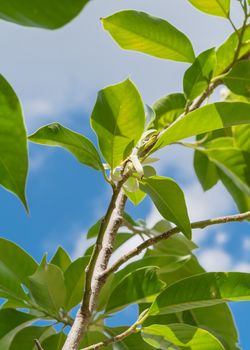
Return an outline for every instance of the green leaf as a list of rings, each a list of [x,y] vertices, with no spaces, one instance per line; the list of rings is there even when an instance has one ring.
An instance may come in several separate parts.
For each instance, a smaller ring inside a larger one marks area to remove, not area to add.
[[[4,310],[0,310],[0,348],[3,349],[9,349],[9,347],[13,339],[18,332],[23,328],[29,325],[30,324],[34,321],[35,317],[29,314],[21,312],[16,310],[10,309],[2,309]]]
[[[106,312],[112,313],[121,309],[132,303],[137,303],[141,302],[150,301],[161,291],[164,285],[158,278],[157,273],[157,267],[147,267],[145,268],[141,268],[125,276],[112,292],[109,298],[106,308]]]
[[[185,201],[184,195],[181,189],[173,179],[167,178],[159,176],[155,176],[146,178],[141,181],[140,184],[141,189],[149,195],[162,216],[166,219],[176,224],[188,238],[191,238],[191,229]]]
[[[155,102],[153,106],[153,110],[154,110],[156,115],[155,119],[151,125],[150,127],[159,131],[163,129],[174,121],[178,117],[183,113],[186,105],[186,100],[184,94],[180,93],[176,93],[168,95],[167,95],[161,98]]]
[[[212,350],[225,350],[223,346],[218,339],[206,330],[185,324],[174,324],[164,325],[156,324],[142,329],[142,335],[144,340],[149,344],[155,348],[164,350],[171,349],[176,350],[180,349],[187,350]]]
[[[27,142],[22,110],[19,100],[12,88],[2,75],[0,75],[0,184],[10,191],[16,194],[20,199],[28,211],[28,208],[25,195],[25,188],[28,169],[28,163]]]
[[[65,271],[71,263],[71,260],[69,256],[65,250],[61,247],[59,247],[56,252],[52,259],[51,259],[50,263],[57,266],[63,271]]]
[[[77,16],[84,6],[89,0],[74,0],[73,2],[69,0],[60,0],[60,2],[56,0],[35,0],[31,2],[28,0],[22,0],[21,2],[18,0],[5,1],[1,0],[0,5],[0,18],[12,22],[22,25],[26,26],[39,27],[50,29],[55,29],[60,27],[64,25],[70,21],[76,16]]]
[[[21,300],[26,299],[26,295],[23,290],[20,284],[27,284],[27,277],[32,274],[33,274],[37,267],[36,262],[28,254],[15,244],[7,240],[0,238],[0,294],[2,297]]]
[[[217,65],[213,76],[217,76],[226,72],[231,66],[234,60],[235,52],[237,48],[238,44],[238,35],[235,31],[234,33],[230,35],[228,39],[218,48],[216,53],[217,59]],[[238,56],[238,59],[242,58],[248,51],[249,53],[250,45],[249,43],[242,46]],[[250,25],[247,25],[243,36],[243,43],[244,43],[250,40]],[[238,31],[242,31],[241,27]]]
[[[231,178],[224,173],[225,172],[219,170],[218,172],[221,180],[223,184],[231,195],[237,205],[238,208],[240,212],[245,212],[250,210],[250,199],[249,195],[244,192],[241,191],[239,187],[235,184],[235,182],[231,180]]]
[[[187,100],[193,101],[197,96],[202,94],[208,86],[213,76],[213,72],[215,68],[216,64],[216,56],[215,49],[213,48],[201,53],[195,60],[193,64],[187,70],[184,75],[183,83],[183,87]]]
[[[22,283],[27,284],[27,277],[33,274],[37,268],[37,264],[31,256],[18,246],[14,243],[10,241],[0,237],[0,259],[1,265],[4,265],[11,270],[15,274],[17,279]]]
[[[130,192],[126,190],[124,190],[124,191],[126,195],[132,203],[136,206],[140,204],[142,202],[146,195],[145,194],[145,193],[139,190],[135,192]]]
[[[119,44],[122,49],[133,50],[148,54],[160,58],[184,62],[193,62],[194,58],[194,53],[191,42],[189,40],[185,35],[169,23],[163,19],[151,16],[146,13],[132,10],[126,10],[114,14],[108,17],[102,19],[104,27],[111,35],[115,41]]]
[[[89,139],[82,135],[72,131],[69,129],[64,127],[58,123],[53,123],[39,129],[33,134],[29,136],[29,140],[36,143],[45,145],[50,146],[62,147],[72,153],[80,163],[84,164],[93,168],[97,170],[103,170],[103,167],[101,159],[95,147]]]
[[[100,220],[98,220],[95,224],[91,226],[89,230],[88,229],[87,238],[90,239],[96,237],[98,234],[102,220],[101,218]]]
[[[9,346],[9,350],[35,350],[34,339],[38,339],[40,343],[41,342],[49,336],[54,333],[54,332],[52,327],[43,327],[31,326],[23,329],[19,332],[16,335],[12,342],[10,348]]]
[[[233,301],[250,300],[250,274],[237,272],[221,273],[205,273],[187,278],[173,284],[167,288],[157,297],[150,310],[151,314],[168,313],[178,312],[195,308],[200,307],[219,304],[224,302]]]
[[[100,91],[91,117],[91,124],[98,137],[99,146],[104,158],[113,169],[129,156],[133,148],[140,138],[143,132],[145,124],[145,117],[144,106],[142,102],[140,94],[131,80],[128,79],[120,83],[106,88]]]
[[[63,305],[65,300],[66,292],[63,273],[56,265],[48,264],[44,262],[41,264],[33,275],[29,277],[30,283],[29,289],[32,296],[37,305],[43,308],[44,310],[53,315],[57,315],[58,311]]]
[[[64,307],[66,311],[70,311],[73,307],[79,304],[82,298],[83,292],[84,283],[85,275],[85,269],[89,261],[89,257],[83,257],[79,258],[73,262],[71,264],[67,269],[64,274],[65,283],[66,289],[66,295],[64,305]]]
[[[155,151],[165,146],[177,141],[193,136],[235,125],[246,124],[250,124],[250,103],[234,102],[230,103],[226,102],[219,102],[213,104],[207,105],[187,114],[185,117],[179,119],[167,128],[165,132],[164,131],[153,149]]]
[[[99,331],[89,330],[85,335],[83,339],[80,344],[80,349],[84,348],[97,343],[100,342],[107,340],[107,338],[104,334]],[[112,350],[112,345],[105,347],[105,350]]]
[[[230,178],[240,190],[250,196],[250,180],[249,176],[250,172],[250,153],[244,153],[240,149],[232,148],[228,148],[220,149],[213,148],[215,149],[208,149],[203,151],[208,157],[222,172],[226,174],[226,176]]]
[[[118,343],[116,344],[117,350],[152,350],[152,347],[150,346],[145,342],[143,340],[139,331],[138,333],[132,334],[122,340]],[[105,330],[110,336],[115,336],[122,333],[128,329],[125,327],[120,327],[110,328],[106,327]]]
[[[233,93],[241,95],[248,97],[250,97],[250,61],[248,60],[244,60],[240,61],[235,65],[233,67],[229,72],[223,79],[223,81],[225,84]]]
[[[230,9],[230,0],[188,0],[192,5],[201,11],[212,15],[228,18],[229,17]]]
[[[64,344],[66,339],[66,335],[62,332],[59,333],[55,334],[54,334],[50,336],[43,341],[41,345],[42,345],[43,349],[48,350],[61,350]]]
[[[250,153],[250,125],[238,125],[240,126],[235,126],[233,129],[233,133],[234,139],[236,146],[242,150]]]
[[[202,152],[198,151],[200,150],[195,150],[194,157],[194,168],[197,176],[202,187],[204,191],[206,191],[212,188],[218,182],[219,178],[217,170],[216,165],[211,162],[208,158],[207,155]]]

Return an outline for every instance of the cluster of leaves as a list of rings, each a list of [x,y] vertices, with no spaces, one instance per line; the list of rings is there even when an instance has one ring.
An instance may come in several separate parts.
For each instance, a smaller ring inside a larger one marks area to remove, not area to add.
[[[120,182],[128,198],[137,206],[147,194],[165,219],[152,228],[146,228],[144,223],[135,221],[125,213],[124,224],[131,230],[119,231],[116,238],[114,251],[126,243],[136,234],[153,237],[170,229],[169,222],[174,223],[182,233],[171,237],[146,250],[142,259],[110,274],[102,290],[86,336],[79,347],[83,348],[121,333],[125,329],[107,327],[105,321],[111,315],[131,304],[138,304],[141,313],[147,315],[142,327],[119,343],[120,349],[200,349],[237,350],[238,337],[231,314],[225,302],[250,299],[250,274],[240,273],[205,273],[192,252],[195,247],[191,240],[191,227],[183,191],[173,179],[157,175],[154,168],[149,164],[156,160],[150,155],[163,147],[173,144],[194,148],[194,165],[197,176],[204,190],[208,190],[220,180],[228,190],[242,212],[250,209],[250,63],[248,56],[250,49],[250,28],[247,22],[249,15],[246,1],[239,1],[244,11],[243,27],[235,31],[220,47],[207,50],[196,57],[190,40],[181,32],[165,20],[153,17],[145,13],[131,10],[122,11],[102,19],[104,27],[122,48],[145,53],[159,58],[191,63],[183,78],[183,91],[165,96],[154,103],[152,107],[145,106],[137,89],[130,79],[104,89],[99,92],[91,117],[91,125],[97,136],[99,149],[86,137],[55,123],[43,127],[29,137],[29,141],[50,146],[61,147],[72,153],[79,162],[103,173],[104,178],[113,188]],[[39,265],[28,255],[13,243],[0,239],[0,297],[5,300],[0,309],[0,347],[5,350],[34,349],[33,339],[38,339],[44,350],[61,349],[66,337],[64,328],[73,324],[73,309],[81,302],[84,286],[85,270],[93,250],[93,245],[78,259],[72,262],[66,252],[60,247],[50,262],[44,257]],[[28,209],[25,194],[25,185],[28,168],[27,139],[21,107],[17,97],[7,81],[0,76],[0,184],[17,195]],[[28,0],[21,3],[13,0],[11,5],[3,1],[0,12],[0,17],[20,24],[54,29],[64,25],[80,11],[87,1],[35,1],[33,9]],[[230,0],[190,1],[195,7],[204,12],[226,18],[230,20]],[[228,87],[228,92],[225,101],[201,105],[217,86],[222,84]],[[88,238],[95,238],[99,231],[101,219],[89,231]],[[186,142],[182,140],[195,136],[196,142]],[[123,183],[124,172],[127,176]]]

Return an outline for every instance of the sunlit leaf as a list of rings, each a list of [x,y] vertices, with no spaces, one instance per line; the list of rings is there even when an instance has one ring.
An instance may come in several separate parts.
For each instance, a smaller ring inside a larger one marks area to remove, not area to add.
[[[43,127],[38,130],[33,134],[29,136],[29,140],[36,143],[45,145],[50,146],[63,147],[74,155],[78,160],[81,163],[91,167],[97,170],[103,170],[102,162],[98,153],[95,147],[89,139],[84,136],[69,129],[64,127],[58,123],[54,123]]]
[[[173,324],[165,325],[155,324],[148,327],[142,328],[142,335],[144,340],[149,344],[155,348],[164,350],[171,349],[176,350],[180,349],[187,350],[225,350],[223,346],[217,338],[206,330],[185,324]]]
[[[28,0],[21,0],[23,1],[15,0],[5,1],[1,0],[0,5],[0,18],[9,21],[22,25],[26,26],[39,27],[50,29],[55,29],[60,27],[64,25],[70,21],[76,16],[77,16],[82,9],[89,0],[60,0],[60,3],[56,0],[35,0],[31,2]]]
[[[149,195],[153,201],[155,205],[163,217],[168,220],[176,224],[188,238],[191,238],[191,229],[185,201],[184,195],[181,189],[173,179],[157,176],[147,178],[143,179],[140,183],[141,189]]]
[[[230,8],[230,0],[188,0],[190,3],[198,9],[206,13],[213,15],[227,18],[229,16]]]
[[[124,49],[137,51],[151,55],[160,58],[186,62],[192,62],[194,59],[194,53],[191,42],[189,40],[185,35],[169,23],[163,19],[151,16],[146,13],[132,10],[126,10],[114,14],[108,17],[102,19],[104,27],[111,35],[118,44]]]
[[[25,195],[25,187],[28,168],[28,158],[27,147],[26,132],[24,124],[22,109],[17,96],[12,88],[2,75],[0,75],[0,184],[18,196],[26,208],[27,210],[27,203]]]
[[[119,165],[131,152],[143,133],[145,121],[145,113],[143,104],[139,93],[132,81],[128,79],[120,83],[106,88],[100,91],[91,117],[91,124],[98,137],[99,146],[103,156],[112,169]]]

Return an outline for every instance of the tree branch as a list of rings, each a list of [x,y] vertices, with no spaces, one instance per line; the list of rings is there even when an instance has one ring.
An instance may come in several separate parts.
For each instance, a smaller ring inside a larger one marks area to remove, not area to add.
[[[125,254],[119,259],[109,268],[102,274],[107,278],[110,274],[114,272],[122,265],[130,259],[135,256],[139,254],[144,250],[149,247],[156,244],[161,241],[166,240],[175,234],[182,232],[179,227],[175,227],[157,236],[148,239],[126,254]],[[238,222],[250,219],[250,211],[240,214],[233,215],[220,217],[191,223],[191,228],[194,229],[198,229],[198,228],[202,229],[212,225],[223,224],[231,222]]]
[[[68,335],[62,350],[77,350],[80,342],[84,334],[87,330],[91,317],[91,316],[96,304],[97,298],[102,287],[105,282],[106,278],[102,276],[103,272],[107,267],[113,249],[113,245],[115,238],[117,232],[122,223],[123,217],[123,212],[127,198],[122,190],[122,186],[126,177],[113,188],[113,194],[109,206],[101,224],[95,246],[88,265],[86,269],[85,286],[82,304],[77,314],[73,325]]]
[[[100,348],[105,347],[111,344],[113,344],[119,342],[125,338],[137,332],[137,327],[141,325],[145,320],[148,316],[148,309],[146,309],[140,316],[136,322],[125,331],[120,334],[108,339],[103,341],[84,348],[80,350],[96,350]]]
[[[38,339],[34,339],[35,344],[38,350],[44,350],[41,345]]]

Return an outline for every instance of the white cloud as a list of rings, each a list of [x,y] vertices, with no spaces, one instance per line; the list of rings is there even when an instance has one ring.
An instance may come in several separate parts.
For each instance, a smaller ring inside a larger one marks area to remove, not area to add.
[[[60,30],[54,31],[43,30],[35,28],[26,28],[2,21],[0,22],[2,52],[1,53],[1,72],[11,83],[23,102],[28,124],[30,124],[30,119],[42,112],[59,116],[63,111],[78,107],[82,110],[91,108],[97,91],[104,86],[120,81],[131,74],[147,103],[152,102],[167,92],[180,90],[182,86],[182,74],[188,65],[158,59],[137,53],[121,50],[103,29],[99,19],[125,8],[132,8],[148,12],[166,19],[188,35],[195,43],[195,48],[199,51],[217,45],[222,42],[231,30],[227,23],[215,17],[207,16],[196,10],[185,1],[175,0],[174,6],[168,4],[163,0],[128,0],[124,1],[110,0],[96,0],[90,2],[75,20]]]
[[[205,249],[199,254],[198,255],[200,264],[208,271],[229,271],[231,268],[232,264],[232,260],[229,254],[227,254],[224,250],[217,248],[213,248],[209,249]]]
[[[242,247],[244,251],[249,252],[250,250],[250,238],[247,237],[243,239],[242,243]]]
[[[229,241],[229,237],[228,233],[224,232],[218,232],[217,234],[216,232],[215,238],[215,242],[219,245],[223,245]]]

